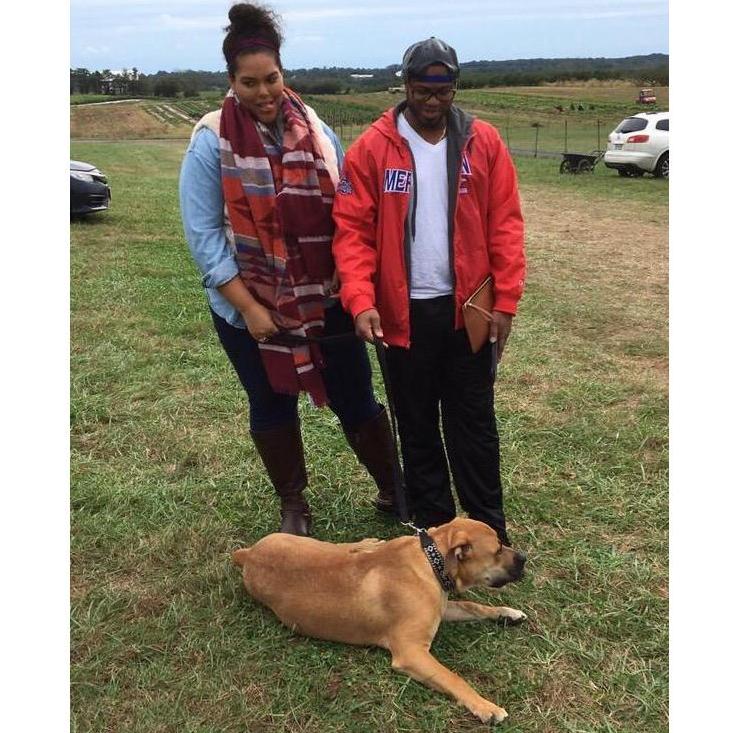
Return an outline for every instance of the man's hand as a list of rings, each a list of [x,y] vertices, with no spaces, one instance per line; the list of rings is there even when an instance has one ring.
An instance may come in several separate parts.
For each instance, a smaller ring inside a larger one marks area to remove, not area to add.
[[[355,322],[355,329],[356,335],[361,339],[373,343],[377,339],[381,340],[383,335],[379,313],[376,309],[372,308],[357,315]]]
[[[500,361],[512,327],[513,315],[494,310],[492,313],[492,318],[490,328],[490,342],[497,342],[497,361]]]
[[[249,333],[257,342],[264,342],[271,336],[278,333],[278,329],[273,320],[268,310],[264,306],[254,301],[246,310],[241,312]]]

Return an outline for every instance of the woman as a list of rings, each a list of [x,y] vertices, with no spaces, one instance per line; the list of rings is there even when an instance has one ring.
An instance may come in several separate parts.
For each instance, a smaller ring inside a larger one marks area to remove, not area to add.
[[[303,535],[310,533],[311,515],[303,494],[307,481],[297,404],[299,392],[306,391],[316,405],[328,404],[339,419],[350,444],[379,487],[375,507],[392,513],[394,501],[390,427],[384,408],[375,401],[365,346],[353,338],[314,340],[321,337],[353,333],[353,323],[337,301],[331,245],[333,226],[330,211],[344,153],[336,136],[297,95],[285,86],[279,52],[282,39],[276,15],[264,7],[241,3],[231,7],[223,47],[231,87],[221,109],[207,115],[195,126],[180,174],[180,200],[184,228],[191,253],[200,270],[218,336],[249,398],[251,436],[281,502],[281,532]]]

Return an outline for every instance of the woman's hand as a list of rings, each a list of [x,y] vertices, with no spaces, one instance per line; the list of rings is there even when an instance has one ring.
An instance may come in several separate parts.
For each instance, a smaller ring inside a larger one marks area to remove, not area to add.
[[[337,271],[335,269],[334,272],[330,288],[329,296],[334,298],[338,297],[341,285],[339,276]]]
[[[245,322],[248,331],[253,338],[259,342],[264,342],[270,337],[277,333],[279,329],[275,324],[268,310],[263,306],[255,301],[246,308],[241,314]]]

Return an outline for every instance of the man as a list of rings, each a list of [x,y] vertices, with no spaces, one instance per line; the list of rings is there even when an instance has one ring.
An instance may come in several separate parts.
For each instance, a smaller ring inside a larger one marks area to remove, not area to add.
[[[514,165],[498,133],[491,125],[471,117],[453,104],[460,69],[454,49],[436,37],[413,44],[402,58],[407,99],[384,114],[349,148],[333,211],[337,229],[333,246],[344,305],[354,317],[357,334],[364,340],[383,339],[388,346],[387,363],[393,387],[409,500],[418,525],[435,526],[455,518],[448,463],[461,506],[471,518],[485,522],[497,531],[503,543],[508,544],[499,469],[499,442],[494,411],[493,380],[496,360],[501,358],[524,285],[524,230]],[[471,352],[460,307],[489,275],[493,276],[495,296],[489,343],[475,353]]]

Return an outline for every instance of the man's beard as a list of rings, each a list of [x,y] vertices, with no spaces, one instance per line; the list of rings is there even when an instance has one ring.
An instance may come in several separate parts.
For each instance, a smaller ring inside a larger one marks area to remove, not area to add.
[[[446,114],[442,114],[434,118],[427,119],[421,116],[417,118],[423,128],[432,130],[441,129],[445,126],[446,122]]]
[[[422,128],[428,130],[437,130],[445,127],[447,119],[447,111],[443,111],[435,117],[431,117],[427,118],[422,114],[421,110],[408,105],[409,110],[414,121]]]

